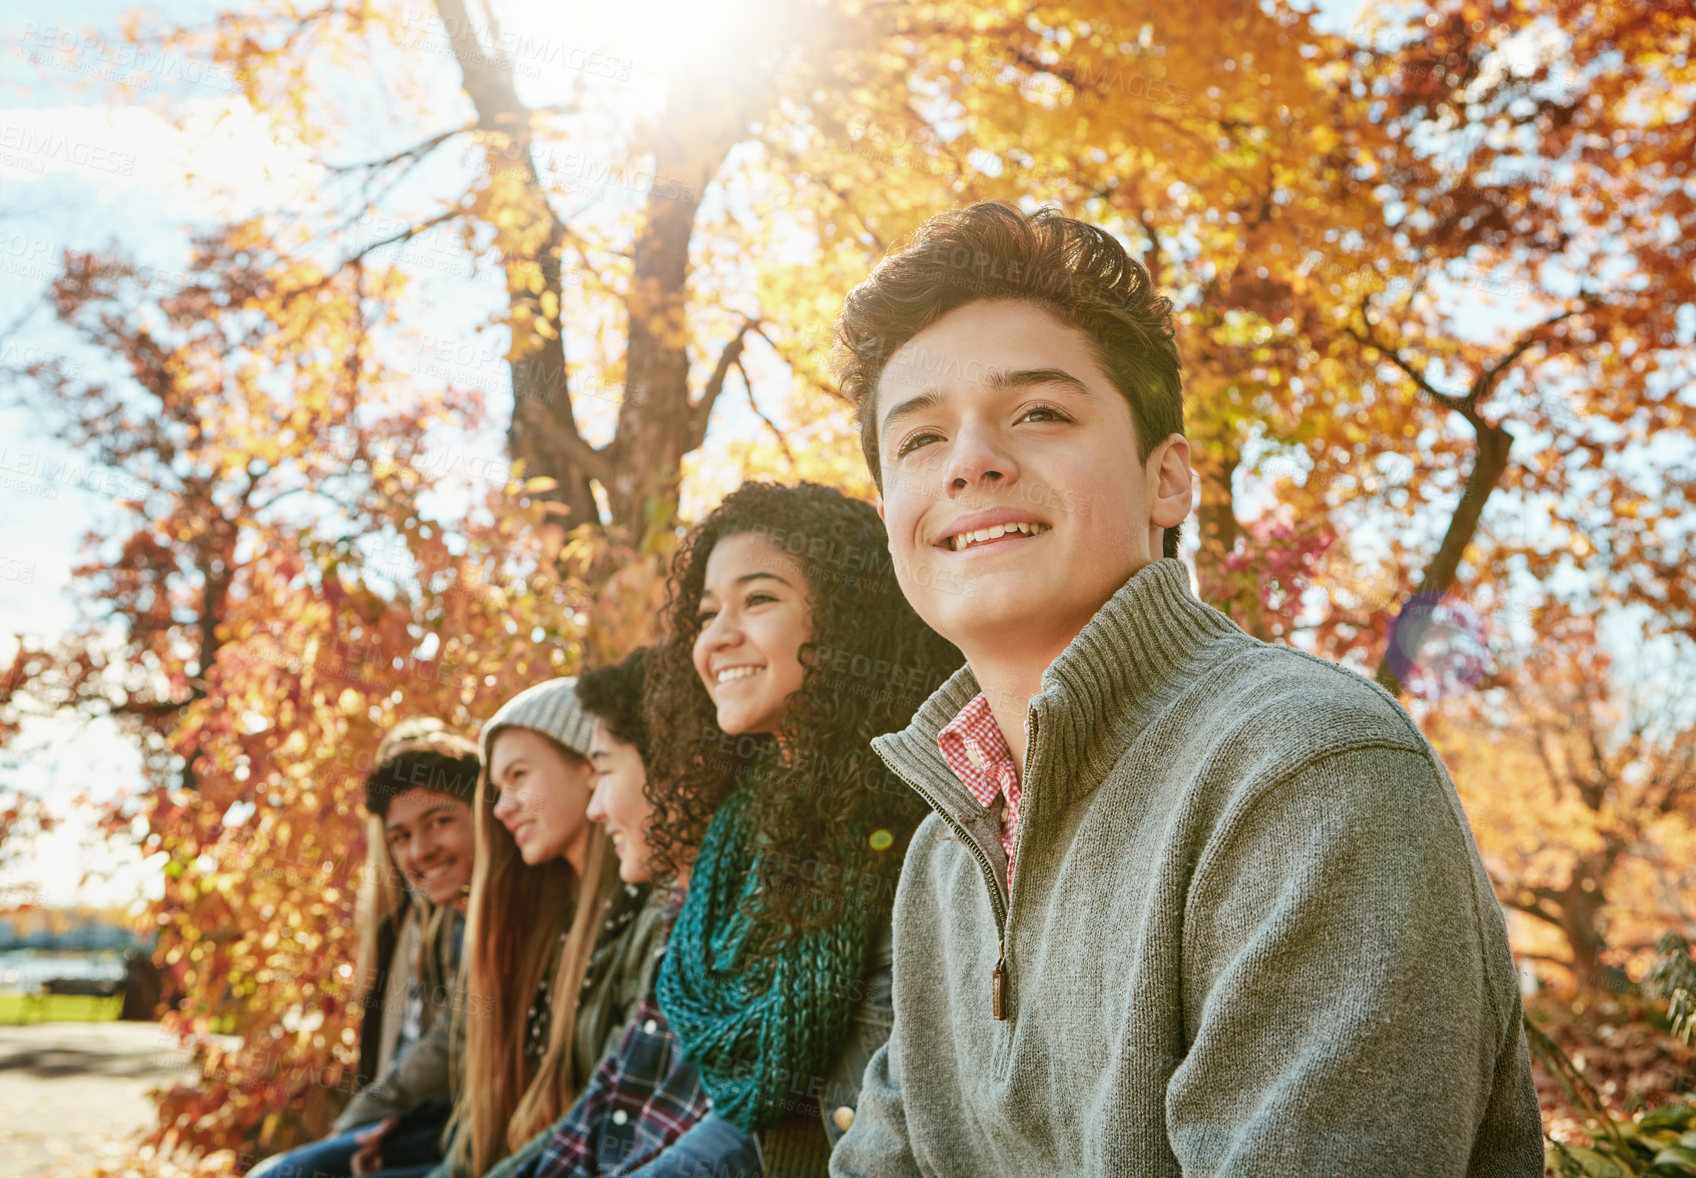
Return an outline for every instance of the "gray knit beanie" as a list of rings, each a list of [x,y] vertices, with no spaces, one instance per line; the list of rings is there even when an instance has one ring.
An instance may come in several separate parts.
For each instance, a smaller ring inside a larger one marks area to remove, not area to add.
[[[587,757],[594,726],[594,719],[582,710],[575,689],[576,677],[561,677],[528,688],[508,701],[484,724],[480,736],[480,751],[485,771],[489,766],[493,740],[500,730],[510,727],[526,728],[541,733],[581,756]]]

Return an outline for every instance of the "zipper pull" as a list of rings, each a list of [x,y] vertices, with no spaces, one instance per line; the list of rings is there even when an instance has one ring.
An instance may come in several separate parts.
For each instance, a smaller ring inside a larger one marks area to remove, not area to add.
[[[992,1010],[994,1018],[999,1021],[1004,1021],[1008,1018],[1006,997],[1007,973],[1003,954],[994,970],[992,976]]]

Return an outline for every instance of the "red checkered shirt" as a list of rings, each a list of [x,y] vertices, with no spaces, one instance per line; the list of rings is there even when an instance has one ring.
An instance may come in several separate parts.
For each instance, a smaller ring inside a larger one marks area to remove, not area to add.
[[[980,693],[961,710],[956,717],[939,731],[937,739],[940,752],[951,769],[974,798],[988,809],[1000,793],[1006,800],[1001,822],[1001,842],[1007,857],[1007,887],[1010,896],[1013,860],[1021,787],[1013,756],[995,719],[985,694]]]

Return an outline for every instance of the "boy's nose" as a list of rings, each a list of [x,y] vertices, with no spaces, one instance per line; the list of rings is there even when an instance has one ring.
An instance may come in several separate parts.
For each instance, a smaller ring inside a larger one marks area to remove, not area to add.
[[[1002,452],[985,430],[978,428],[964,428],[957,436],[947,464],[946,481],[951,495],[983,485],[996,485],[1009,478],[1016,468],[1007,455]]]

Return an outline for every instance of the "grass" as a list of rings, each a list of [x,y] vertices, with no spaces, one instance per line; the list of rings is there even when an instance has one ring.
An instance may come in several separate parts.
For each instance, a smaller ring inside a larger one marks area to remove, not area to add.
[[[13,992],[0,992],[0,1024],[13,1024],[55,1022],[99,1022],[116,1020],[123,1004],[122,993],[109,998],[79,995],[41,995]]]

